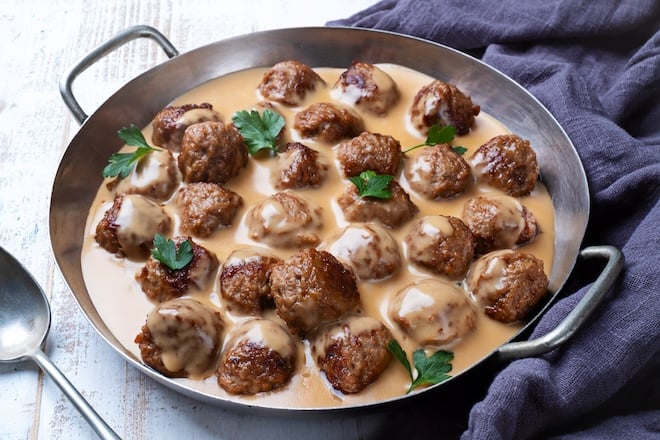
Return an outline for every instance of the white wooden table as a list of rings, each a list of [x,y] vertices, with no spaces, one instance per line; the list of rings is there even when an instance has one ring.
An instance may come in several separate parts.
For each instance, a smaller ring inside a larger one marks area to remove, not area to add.
[[[0,53],[2,57],[0,75],[0,245],[13,254],[30,270],[50,298],[52,310],[52,325],[45,351],[112,427],[125,439],[232,439],[387,438],[395,432],[443,433],[443,427],[437,425],[432,406],[411,406],[391,415],[333,417],[325,420],[290,419],[278,417],[261,417],[205,405],[169,390],[132,368],[95,333],[80,311],[54,263],[49,243],[48,216],[51,186],[60,157],[78,127],[59,97],[58,84],[61,75],[79,57],[120,30],[135,24],[148,24],[162,31],[182,53],[220,39],[259,30],[298,26],[321,25],[331,19],[345,17],[372,4],[376,0],[334,0],[323,2],[296,0],[248,0],[231,2],[220,0],[140,0],[33,0],[27,3],[0,0]],[[14,365],[0,364],[0,439],[92,439],[95,434],[51,380],[29,362]],[[125,82],[145,70],[165,60],[165,55],[154,45],[140,40],[124,46],[81,75],[75,84],[74,91],[84,109],[90,113]],[[414,422],[415,427],[406,428],[406,421],[420,415],[429,423]]]

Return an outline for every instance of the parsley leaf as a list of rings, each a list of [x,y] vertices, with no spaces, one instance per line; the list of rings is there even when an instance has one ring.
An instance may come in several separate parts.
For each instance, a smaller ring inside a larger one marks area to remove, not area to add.
[[[451,142],[454,138],[456,133],[456,129],[453,125],[449,125],[442,127],[434,123],[429,129],[427,137],[425,142],[409,148],[402,153],[405,154],[415,149],[426,146],[432,146]]]
[[[132,124],[128,128],[124,127],[117,132],[120,139],[130,146],[135,146],[139,147],[132,153],[115,153],[110,156],[108,163],[103,171],[103,177],[113,177],[117,176],[122,179],[128,176],[134,165],[139,159],[153,151],[157,151],[158,149],[151,147],[146,141],[139,128]]]
[[[391,191],[388,187],[390,183],[395,177],[391,175],[380,175],[373,171],[370,170],[362,172],[359,176],[349,177],[349,180],[357,187],[360,198],[369,197],[384,199],[388,199],[392,197]]]
[[[460,155],[464,155],[467,151],[467,148],[466,148],[462,146],[453,146],[452,149],[453,150]]]
[[[186,266],[193,258],[192,244],[188,239],[180,243],[178,249],[173,240],[165,238],[162,234],[156,234],[153,241],[154,247],[151,252],[153,257],[172,270],[179,270]]]
[[[435,384],[443,382],[451,377],[448,373],[452,370],[452,366],[450,362],[454,356],[452,352],[441,350],[438,351],[428,358],[423,349],[416,350],[413,354],[413,363],[417,374],[415,378],[413,372],[405,352],[400,345],[395,339],[391,339],[388,343],[387,348],[404,367],[407,371],[411,380],[411,384],[407,392],[409,393],[416,388],[422,386]]]
[[[250,155],[254,155],[262,149],[269,149],[276,152],[276,140],[278,136],[285,124],[284,118],[279,114],[269,109],[265,109],[262,116],[255,110],[248,111],[242,110],[235,113],[232,118],[233,123],[239,131],[241,135],[244,139]]]

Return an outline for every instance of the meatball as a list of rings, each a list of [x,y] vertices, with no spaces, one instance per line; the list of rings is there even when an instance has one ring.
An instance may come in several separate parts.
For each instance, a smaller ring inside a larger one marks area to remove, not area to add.
[[[184,233],[203,238],[211,236],[218,228],[230,226],[243,204],[243,200],[239,195],[217,183],[195,182],[180,188],[176,198],[176,204],[181,216],[180,230]]]
[[[321,208],[309,202],[300,196],[288,191],[283,191],[272,195],[256,204],[247,214],[246,222],[248,229],[248,236],[255,241],[263,242],[275,247],[288,248],[316,246],[320,240],[317,234],[322,225]]]
[[[169,377],[182,377],[203,378],[212,374],[221,348],[224,325],[219,313],[207,306],[193,299],[178,298],[158,304],[150,313],[135,340],[139,347],[143,361],[148,365]]]
[[[250,319],[238,325],[227,344],[219,362],[217,371],[218,383],[223,389],[232,394],[253,394],[275,390],[287,384],[295,369],[297,349],[292,337],[284,328],[272,321],[264,319]]]
[[[398,102],[400,98],[400,92],[395,82],[389,75],[379,68],[371,64],[362,62],[355,61],[347,70],[342,73],[334,86],[334,90],[340,93],[339,99],[351,105],[354,105],[376,115],[381,116],[386,115],[390,108]]]
[[[312,139],[323,142],[332,143],[355,136],[362,132],[364,128],[364,124],[361,118],[350,110],[328,103],[316,103],[297,113],[294,118],[294,127],[300,134],[304,138]]]
[[[387,347],[392,337],[390,331],[380,322],[372,317],[364,316],[354,316],[346,319],[324,331],[317,339],[312,349],[319,367],[334,388],[346,394],[358,393],[375,381],[388,366],[392,356]]]
[[[247,166],[248,151],[242,137],[233,125],[210,121],[195,124],[187,128],[184,133],[181,145],[181,152],[178,158],[178,165],[185,182],[208,182],[222,184],[239,174],[241,168]]]
[[[103,219],[97,224],[95,239],[99,245],[111,253],[134,258],[146,258],[152,246],[153,239],[156,233],[167,235],[172,229],[172,220],[160,205],[148,198],[138,195],[128,195],[120,194],[115,197],[112,205],[104,214]]]
[[[398,244],[385,228],[376,223],[355,223],[348,226],[335,236],[331,238],[325,249],[346,264],[352,267],[358,277],[363,280],[375,280],[382,279],[391,275],[401,266],[401,258]]]
[[[415,157],[408,160],[404,169],[404,173],[411,188],[429,199],[433,200],[441,198],[445,199],[454,197],[465,191],[472,181],[472,174],[470,166],[460,154],[455,151],[447,144],[439,144],[434,146],[423,148]]]
[[[530,211],[516,199],[505,195],[487,195],[471,198],[465,203],[462,215],[463,220],[472,232],[474,236],[477,253],[482,254],[495,249],[509,248],[526,243],[534,238],[537,232],[536,220],[532,212]]]
[[[255,248],[242,248],[234,251],[228,256],[221,273],[220,280],[220,288],[222,297],[241,311],[252,314],[257,314],[273,304],[270,285],[270,275],[273,266],[281,260],[277,257],[263,250]]]
[[[483,256],[471,267],[466,279],[466,286],[484,308],[486,315],[498,321],[506,323],[514,322],[525,318],[546,294],[549,282],[543,268],[543,261],[528,253],[506,249],[492,252]]]
[[[436,125],[442,127],[450,125],[455,126],[457,134],[466,135],[474,123],[475,118],[480,112],[480,107],[473,104],[471,98],[466,95],[455,86],[441,81],[436,80],[422,87],[414,98],[410,113],[410,119],[414,127],[425,134],[431,126]]]
[[[258,87],[258,90],[264,99],[284,104],[288,106],[296,106],[301,104],[308,92],[312,92],[319,86],[325,86],[325,81],[312,69],[308,66],[300,62],[293,60],[280,62],[276,64],[264,74],[261,82]]]
[[[477,313],[476,308],[465,292],[454,284],[435,279],[424,279],[410,284],[397,292],[388,306],[389,317],[414,341],[423,346],[448,347],[460,339],[468,335],[475,329],[477,321]]]
[[[219,265],[217,257],[210,251],[194,242],[188,237],[179,236],[173,240],[178,251],[182,243],[187,240],[191,243],[193,258],[185,267],[178,269],[171,269],[152,256],[149,257],[145,265],[136,274],[135,278],[148,298],[155,302],[162,302],[179,297],[189,292],[191,288],[202,290],[206,288]]]
[[[359,304],[360,298],[354,274],[331,254],[326,251],[311,249],[305,249],[298,252],[286,260],[273,266],[271,274],[271,290],[277,313],[287,324],[289,328],[294,334],[303,335],[323,323],[335,320],[352,310]]]
[[[471,231],[460,218],[438,215],[436,216],[427,216],[414,223],[405,239],[410,260],[416,264],[454,279],[462,277],[467,271],[474,256],[474,241]]]
[[[359,175],[364,171],[374,171],[378,174],[395,175],[398,173],[400,162],[402,157],[401,146],[399,142],[394,138],[388,135],[367,132],[363,132],[358,136],[339,144],[337,154],[337,158],[346,176],[350,177]]]
[[[529,142],[516,135],[501,135],[493,138],[479,147],[469,159],[478,178],[493,187],[501,190],[514,197],[520,197],[528,194],[535,188],[539,173],[539,168],[536,155]]]
[[[116,193],[137,194],[143,195],[158,201],[164,201],[169,199],[179,184],[180,177],[176,162],[171,152],[166,150],[160,151],[153,151],[141,158],[131,172],[127,177],[118,181],[116,185]]]
[[[211,104],[203,103],[199,105],[195,104],[188,104],[180,106],[169,106],[160,111],[156,116],[152,123],[153,131],[151,140],[154,145],[162,147],[174,152],[179,152],[184,132],[188,126],[198,123],[208,121],[213,121],[220,122],[221,118],[218,112],[214,111]]]
[[[274,186],[279,189],[299,189],[310,187],[319,186],[325,178],[327,174],[328,166],[320,157],[318,152],[300,143],[297,142],[293,143],[288,143],[278,157],[279,165],[278,163],[279,172]]]
[[[354,222],[362,222],[379,221],[385,225],[394,229],[410,219],[417,214],[418,210],[417,206],[411,201],[409,196],[396,181],[392,181],[389,185],[392,195],[390,199],[381,199],[370,197],[360,197],[357,187],[354,185],[347,186],[345,192],[339,197],[338,202],[344,213],[345,218],[349,221]]]

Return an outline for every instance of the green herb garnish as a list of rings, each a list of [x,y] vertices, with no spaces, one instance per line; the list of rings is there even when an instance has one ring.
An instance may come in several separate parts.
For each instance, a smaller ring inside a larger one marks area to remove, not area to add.
[[[466,154],[464,153],[467,152],[467,148],[466,148],[462,146],[453,146],[452,149],[453,150],[460,155]]]
[[[269,109],[265,109],[262,116],[255,110],[248,111],[244,110],[236,112],[232,118],[233,123],[239,131],[241,135],[244,139],[250,155],[254,155],[262,149],[269,149],[277,152],[276,147],[276,140],[278,136],[285,124],[284,118],[279,114]]]
[[[153,241],[154,247],[151,252],[153,257],[172,270],[179,270],[189,264],[193,257],[192,243],[187,239],[179,244],[178,249],[174,242],[160,234],[156,234]]]
[[[434,123],[429,129],[425,142],[409,148],[402,153],[404,154],[421,147],[438,145],[451,142],[454,138],[456,133],[456,127],[449,125],[442,127]],[[453,149],[461,154],[456,148],[462,148],[464,147],[457,147]]]
[[[390,175],[380,175],[373,171],[370,170],[362,172],[359,176],[349,177],[349,180],[357,187],[360,198],[369,197],[384,199],[388,199],[392,197],[392,193],[388,186],[395,176]]]
[[[395,339],[391,339],[388,343],[387,348],[404,367],[407,371],[411,380],[411,383],[407,393],[409,393],[416,388],[422,386],[440,383],[450,378],[449,372],[452,368],[451,361],[454,356],[452,352],[441,350],[438,351],[428,358],[423,349],[416,350],[413,354],[413,362],[416,372],[416,377],[414,375],[406,353]]]
[[[135,146],[139,147],[132,153],[115,153],[110,156],[108,164],[103,171],[103,177],[113,177],[117,176],[122,179],[128,176],[134,165],[139,159],[153,151],[158,151],[158,149],[152,147],[148,144],[139,128],[132,124],[128,128],[124,127],[117,132],[120,139],[130,146]]]

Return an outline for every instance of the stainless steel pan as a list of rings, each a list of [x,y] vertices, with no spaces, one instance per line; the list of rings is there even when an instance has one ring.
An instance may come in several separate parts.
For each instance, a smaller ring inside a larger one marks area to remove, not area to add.
[[[520,332],[526,329],[543,314],[556,297],[572,271],[578,257],[607,259],[605,268],[584,298],[563,322],[547,336],[531,341],[511,341],[495,349],[489,356],[450,380],[413,395],[361,406],[374,407],[410,399],[414,396],[436,392],[461,379],[479,364],[491,358],[510,359],[535,355],[551,350],[566,341],[580,327],[607,292],[623,265],[621,252],[607,245],[579,250],[589,218],[589,193],[584,169],[571,141],[555,119],[532,95],[508,77],[478,60],[450,48],[423,40],[388,32],[343,28],[295,28],[254,33],[213,43],[181,55],[161,33],[146,25],[127,29],[86,55],[64,75],[60,87],[65,103],[82,126],[68,147],[62,159],[53,185],[50,213],[50,233],[55,259],[83,313],[98,333],[133,366],[159,382],[181,393],[205,402],[243,408],[254,408],[254,404],[245,405],[190,389],[155,372],[124,348],[109,330],[97,312],[83,281],[80,258],[86,218],[97,189],[102,181],[101,172],[109,156],[121,146],[115,134],[118,129],[131,123],[146,126],[156,113],[179,95],[204,82],[230,72],[257,66],[270,66],[285,59],[296,59],[313,66],[345,67],[356,59],[373,63],[398,63],[458,85],[485,111],[495,116],[514,132],[530,140],[536,151],[541,169],[542,178],[552,197],[555,214],[555,252],[549,287],[551,294],[547,302]],[[133,79],[114,94],[91,115],[87,116],[72,94],[72,84],[80,73],[114,49],[135,38],[150,38],[157,42],[171,59]],[[257,407],[268,412],[277,409],[262,407]]]

